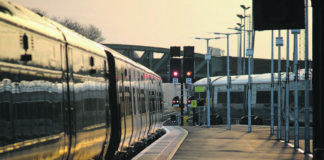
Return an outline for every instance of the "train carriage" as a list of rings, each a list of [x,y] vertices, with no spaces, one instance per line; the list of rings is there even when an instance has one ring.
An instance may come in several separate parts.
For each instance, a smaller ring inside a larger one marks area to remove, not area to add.
[[[253,116],[259,118],[258,124],[270,124],[271,100],[271,74],[259,74],[251,75],[251,111]],[[242,120],[244,116],[248,115],[248,75],[233,75],[230,79],[230,92],[231,122],[235,124]],[[211,77],[211,94],[212,102],[211,107],[212,115],[222,116],[223,122],[227,122],[227,76],[218,76],[216,77]],[[286,99],[286,73],[281,73],[281,81],[278,81],[278,74],[274,72],[274,114],[277,115],[278,97],[278,83],[281,82],[281,107],[282,113],[285,113]],[[299,118],[299,123],[304,124],[305,90],[305,71],[301,69],[298,74],[298,101],[300,120]],[[290,72],[289,75],[289,106],[290,110],[289,117],[290,123],[294,124],[294,74]],[[207,86],[206,77],[193,84],[193,86]],[[311,100],[312,94],[312,86],[310,80],[309,96],[310,94],[310,112],[312,117],[312,108],[313,104]],[[196,97],[206,98],[206,94],[196,93],[192,90]],[[285,118],[285,114],[281,114],[283,121]],[[309,71],[310,79],[311,77],[311,71]],[[310,118],[310,122],[312,123],[312,118]],[[277,121],[276,117],[275,121]]]
[[[155,110],[157,104],[151,103],[152,99],[156,100],[161,98],[161,85],[161,78],[153,72],[123,56],[115,51],[89,40],[57,23],[13,3],[5,0],[0,2],[0,131],[0,159],[114,159],[119,152],[124,152],[147,137],[158,128],[162,118],[158,116],[162,110]],[[153,91],[156,97],[153,99]]]

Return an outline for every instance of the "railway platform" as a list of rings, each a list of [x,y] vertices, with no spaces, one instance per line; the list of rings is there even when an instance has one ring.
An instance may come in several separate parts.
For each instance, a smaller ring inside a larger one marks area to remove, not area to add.
[[[132,159],[137,160],[206,160],[225,159],[232,160],[230,159],[251,160],[312,160],[312,154],[303,154],[304,141],[301,139],[299,143],[300,148],[295,150],[293,146],[294,142],[286,143],[282,140],[278,140],[276,134],[270,136],[270,126],[252,126],[252,132],[248,133],[248,125],[232,125],[231,130],[227,130],[227,125],[216,125],[209,128],[205,126],[185,126],[181,127],[175,126],[165,126],[167,133],[162,137]]]

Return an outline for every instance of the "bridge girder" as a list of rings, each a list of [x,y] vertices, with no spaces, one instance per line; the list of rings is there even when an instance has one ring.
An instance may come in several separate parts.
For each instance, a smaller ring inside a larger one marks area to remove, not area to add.
[[[152,70],[163,78],[163,81],[169,81],[170,79],[169,71],[170,67],[169,61],[170,57],[170,49],[164,48],[153,47],[145,46],[127,45],[117,44],[103,44],[106,46],[120,52],[122,54],[130,58],[136,62],[141,64]],[[196,80],[202,78],[206,77],[207,71],[206,72],[207,65],[205,60],[205,56],[206,55],[202,54],[195,53],[195,74]],[[212,57],[211,64],[210,62],[211,67],[210,74],[212,76],[217,74],[223,67],[222,68],[222,63],[216,63],[221,61],[215,59],[220,57]],[[134,56],[136,52],[137,51],[143,52],[143,53],[140,57],[136,58],[136,56]],[[159,58],[157,59],[153,57],[155,53],[164,54]],[[181,56],[183,56],[183,51],[181,51]]]

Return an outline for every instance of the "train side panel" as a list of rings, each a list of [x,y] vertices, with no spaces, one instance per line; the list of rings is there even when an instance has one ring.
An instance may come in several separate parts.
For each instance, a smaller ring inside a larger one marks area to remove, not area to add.
[[[118,151],[124,151],[146,138],[160,127],[161,97],[161,78],[150,70],[109,49],[87,39],[55,22],[14,4],[8,1],[1,1],[0,24],[0,127],[0,159],[112,159]]]
[[[72,142],[71,147],[71,155],[75,159],[85,159],[92,158],[100,154],[107,139],[109,134],[108,132],[110,127],[110,117],[108,105],[109,104],[108,97],[108,83],[105,74],[107,71],[107,62],[106,57],[100,56],[94,53],[89,52],[76,47],[71,46],[69,49],[69,72],[70,70],[69,79],[69,88],[71,108],[70,114],[71,132],[71,138]]]
[[[271,89],[270,74],[262,74],[258,75],[252,75],[252,84],[251,109],[252,115],[257,116],[262,120],[262,124],[270,124],[271,100]],[[242,117],[248,115],[248,100],[247,93],[248,89],[247,82],[247,75],[241,76],[233,76],[231,83],[230,93],[231,105],[230,103],[231,111],[231,120],[233,124],[239,123]],[[227,122],[227,86],[226,77],[219,76],[217,77],[211,77],[213,86],[213,98],[211,110],[212,114],[218,114],[223,118],[223,122]],[[284,73],[282,79],[282,87],[279,92],[281,92],[281,97],[278,97],[278,83],[277,79],[274,83],[274,115],[277,115],[278,109],[278,99],[281,98],[281,104],[282,120],[284,120],[286,115],[285,113],[286,101],[286,87],[284,79],[286,78]],[[299,115],[299,123],[302,124],[304,123],[305,94],[304,90],[305,84],[303,73],[301,72],[298,76],[298,97]],[[290,124],[294,124],[294,87],[293,78],[294,78],[290,73],[289,94],[289,114],[289,118]],[[309,103],[310,111],[310,123],[312,123],[312,111],[313,103],[311,100],[312,94],[312,85],[310,82],[310,88],[309,95],[310,99]],[[206,80],[202,79],[194,84],[194,86],[202,86],[206,85]],[[275,118],[275,123],[279,119]],[[199,96],[197,92],[195,96]],[[276,74],[273,76],[276,77]]]
[[[68,137],[64,128],[65,120],[65,113],[62,98],[63,94],[62,59],[62,55],[64,51],[64,43],[58,39],[46,36],[33,30],[15,25],[19,22],[19,18],[14,15],[4,15],[0,13],[0,87],[0,129],[0,159],[41,159],[45,157],[52,159],[62,158],[66,155],[65,148],[67,147]],[[31,56],[30,60],[20,57],[26,54]],[[62,38],[62,34],[56,30],[56,36]],[[16,19],[12,21],[8,21],[9,18]]]

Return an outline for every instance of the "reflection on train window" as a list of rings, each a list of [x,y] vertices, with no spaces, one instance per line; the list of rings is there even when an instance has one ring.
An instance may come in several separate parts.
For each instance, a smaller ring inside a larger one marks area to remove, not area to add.
[[[7,121],[11,120],[10,119],[8,112],[9,114],[9,103],[1,102],[0,105],[0,120]]]
[[[132,95],[134,102],[135,106],[134,104],[134,114],[137,114],[138,112],[137,105],[135,100],[136,98],[135,89],[133,86],[133,91]]]
[[[142,113],[145,113],[146,112],[145,99],[146,98],[145,94],[144,89],[141,89],[140,94],[140,99],[141,103],[140,104],[142,105],[140,105]]]

